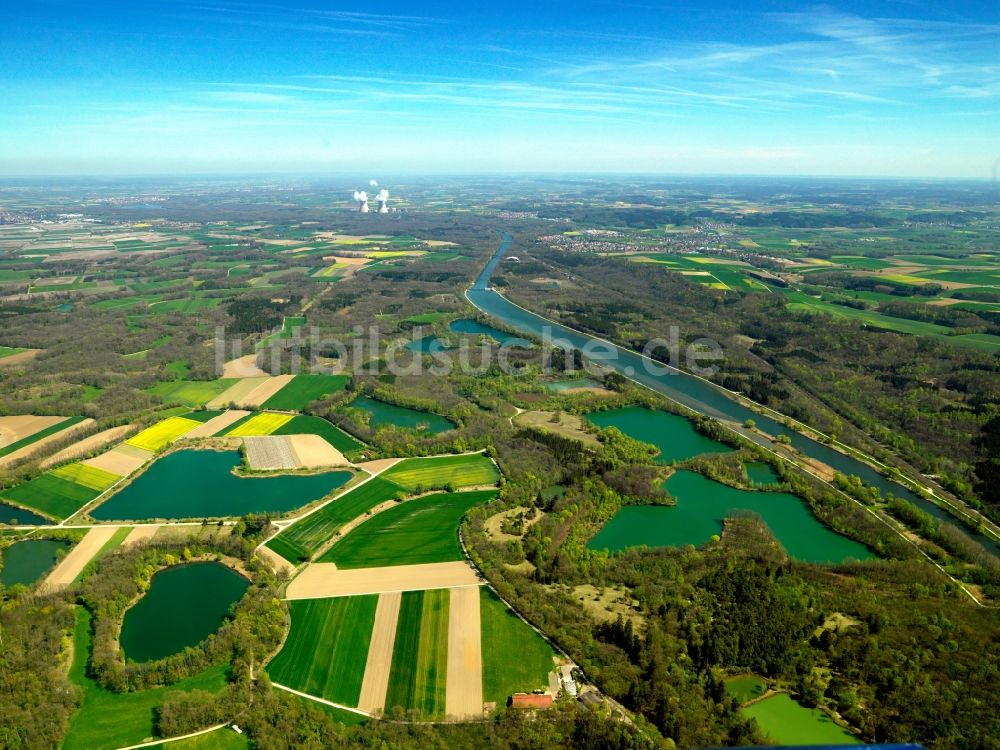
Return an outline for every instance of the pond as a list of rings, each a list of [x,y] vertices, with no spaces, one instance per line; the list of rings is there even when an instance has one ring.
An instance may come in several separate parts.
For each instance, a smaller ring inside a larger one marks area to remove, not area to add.
[[[49,520],[33,512],[5,503],[0,503],[0,524],[23,525],[43,525],[52,523]]]
[[[14,543],[2,552],[3,567],[0,571],[0,584],[7,588],[20,584],[31,586],[56,565],[58,552],[69,549],[71,545],[67,542],[56,540],[35,540],[31,539]]]
[[[451,332],[463,334],[482,335],[492,339],[499,344],[527,348],[531,346],[531,342],[526,339],[519,337],[473,319],[459,319],[452,322],[449,327]]]
[[[815,708],[807,708],[799,704],[786,694],[778,694],[739,709],[744,716],[755,719],[761,728],[772,740],[781,745],[831,745],[860,744],[859,740],[837,724],[824,712]]]
[[[391,404],[364,396],[359,396],[348,406],[369,412],[371,416],[369,424],[372,429],[390,425],[412,429],[418,432],[434,434],[446,431],[454,428],[454,424],[443,416]]]
[[[676,506],[628,506],[621,508],[588,544],[589,549],[607,549],[613,553],[639,545],[659,547],[701,546],[723,531],[723,520],[735,510],[749,510],[759,514],[777,539],[791,556],[802,561],[816,563],[839,563],[849,559],[867,560],[875,556],[863,545],[833,531],[817,519],[803,499],[787,493],[746,491],[730,487],[689,471],[676,471],[663,485],[676,499]]]
[[[323,497],[347,482],[353,474],[344,470],[317,474],[238,477],[231,470],[242,462],[239,451],[179,450],[158,460],[122,490],[89,513],[97,520],[129,520],[209,518],[268,512],[280,513],[306,505]]]
[[[586,419],[601,428],[615,427],[628,436],[655,446],[661,451],[656,459],[658,463],[668,464],[676,460],[684,460],[700,454],[730,452],[730,448],[697,432],[689,420],[681,416],[637,406],[621,408],[587,414]]]
[[[771,486],[779,483],[779,478],[771,465],[764,463],[749,463],[745,466],[749,480],[756,485],[765,486]]]
[[[127,660],[143,662],[161,658],[183,651],[187,647],[194,646],[219,629],[232,606],[241,599],[249,586],[248,580],[224,565],[214,562],[204,562],[174,566],[156,573],[146,594],[125,613],[120,638],[120,642]]]
[[[589,388],[599,388],[603,387],[601,383],[590,378],[581,377],[544,384],[546,389],[557,392],[563,392],[576,389]]]

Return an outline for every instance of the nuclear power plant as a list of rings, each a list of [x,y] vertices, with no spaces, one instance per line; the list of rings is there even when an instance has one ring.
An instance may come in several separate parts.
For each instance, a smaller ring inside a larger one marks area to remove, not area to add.
[[[388,205],[389,195],[389,191],[385,188],[381,188],[374,198],[377,203],[377,213],[382,214],[395,213],[395,209],[390,209]],[[368,205],[369,196],[368,192],[364,190],[359,191],[355,190],[353,194],[354,201],[358,204],[358,213],[370,213],[369,203]],[[378,186],[378,182],[372,178],[370,185],[373,190]]]

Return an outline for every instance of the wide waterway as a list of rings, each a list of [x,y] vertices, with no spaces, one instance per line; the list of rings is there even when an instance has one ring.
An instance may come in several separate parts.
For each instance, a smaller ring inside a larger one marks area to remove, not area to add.
[[[589,360],[615,371],[701,414],[742,424],[751,418],[759,429],[773,436],[786,435],[796,449],[846,475],[856,475],[866,483],[879,489],[883,496],[890,494],[907,500],[935,515],[941,514],[995,554],[1000,555],[1000,544],[961,525],[958,520],[901,485],[891,481],[867,464],[808,437],[767,416],[756,412],[734,400],[720,388],[704,380],[674,368],[664,373],[666,366],[604,340],[582,333],[548,320],[513,303],[489,286],[489,280],[510,246],[513,237],[505,233],[501,244],[466,295],[470,302],[481,311],[494,317],[510,328],[555,343],[560,339],[577,349],[587,349]]]

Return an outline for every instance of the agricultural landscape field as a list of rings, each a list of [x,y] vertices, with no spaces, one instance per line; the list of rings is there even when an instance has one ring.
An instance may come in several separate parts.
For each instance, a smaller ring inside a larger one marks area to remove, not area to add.
[[[1000,576],[996,385],[1000,336],[1000,215],[984,186],[837,181],[484,178],[480,181],[414,180],[393,186],[393,213],[358,212],[344,183],[94,179],[61,192],[17,181],[0,189],[0,624],[0,710],[28,747],[117,748],[149,743],[170,747],[573,747],[654,748],[899,740],[941,750],[993,747],[992,699]],[[687,357],[711,351],[710,338],[723,354],[704,375]],[[625,371],[655,364],[677,367],[664,375]],[[546,327],[563,342],[546,346]]]

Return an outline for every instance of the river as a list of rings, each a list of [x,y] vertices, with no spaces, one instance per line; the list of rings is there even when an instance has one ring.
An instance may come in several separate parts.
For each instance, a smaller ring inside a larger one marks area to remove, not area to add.
[[[883,496],[891,495],[907,500],[935,516],[954,523],[994,554],[1000,556],[1000,543],[967,528],[958,520],[934,504],[918,496],[907,488],[886,478],[869,465],[804,435],[767,416],[754,411],[737,402],[723,389],[707,381],[674,368],[663,373],[667,366],[609,342],[580,332],[543,318],[512,303],[489,285],[489,280],[510,246],[513,237],[504,232],[501,244],[467,293],[467,298],[475,307],[517,331],[543,339],[563,339],[578,350],[587,347],[589,360],[615,371],[703,415],[739,423],[752,419],[760,430],[773,436],[785,435],[800,452],[825,464],[845,475],[857,475],[867,484],[878,488]]]

